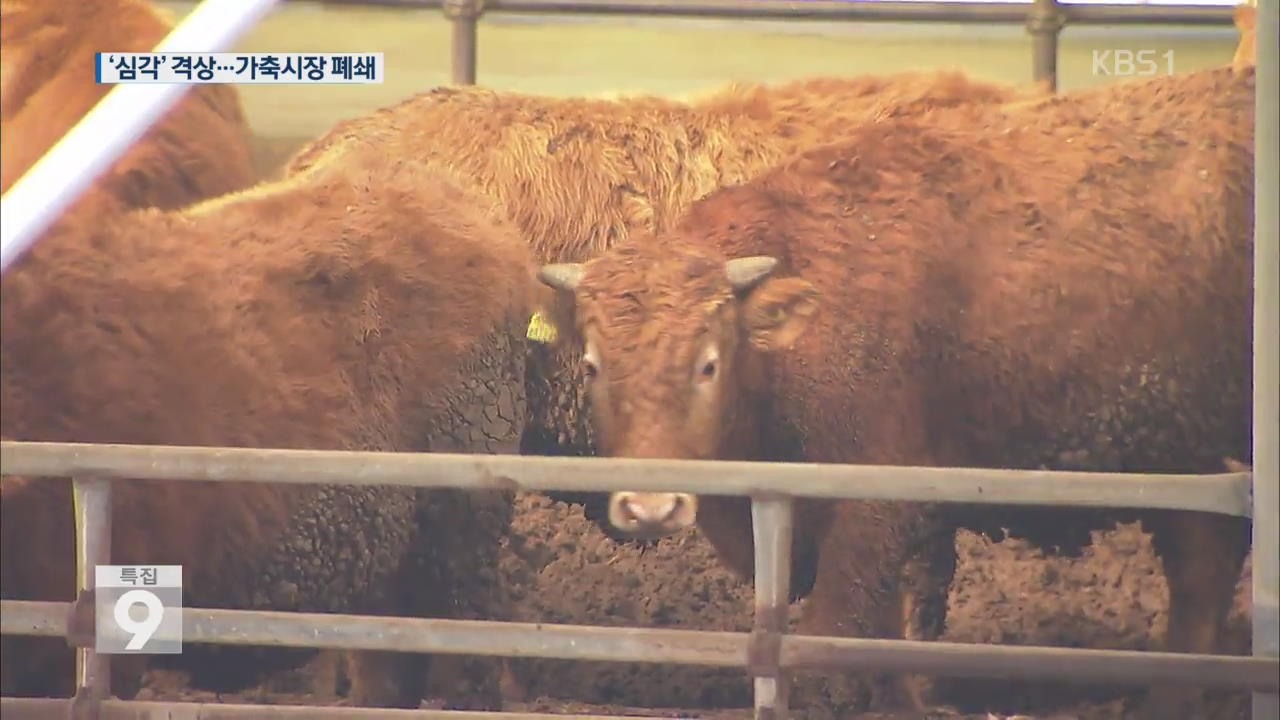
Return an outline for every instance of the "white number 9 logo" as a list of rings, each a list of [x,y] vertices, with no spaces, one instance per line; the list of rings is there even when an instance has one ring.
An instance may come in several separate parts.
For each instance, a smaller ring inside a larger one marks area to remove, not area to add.
[[[133,635],[126,645],[127,650],[139,650],[145,645],[159,627],[164,614],[164,607],[160,599],[153,593],[147,590],[133,589],[122,594],[116,601],[113,614],[117,625],[124,631]],[[133,620],[129,612],[136,603],[147,606],[147,615],[140,621]]]

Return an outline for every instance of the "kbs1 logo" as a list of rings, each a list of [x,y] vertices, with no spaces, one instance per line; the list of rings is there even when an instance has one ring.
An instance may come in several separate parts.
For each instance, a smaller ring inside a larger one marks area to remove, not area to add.
[[[96,627],[95,652],[109,654],[180,654],[182,645],[182,565],[136,566],[96,565],[95,570],[95,601]]]
[[[1174,51],[1170,49],[1161,53],[1153,49],[1132,50],[1128,49],[1109,49],[1103,50],[1093,49],[1092,54],[1092,73],[1096,76],[1154,76],[1161,73],[1170,75],[1174,74]]]

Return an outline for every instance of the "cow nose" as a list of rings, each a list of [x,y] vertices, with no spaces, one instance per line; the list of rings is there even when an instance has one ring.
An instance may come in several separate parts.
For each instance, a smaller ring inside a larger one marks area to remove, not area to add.
[[[610,522],[618,529],[633,536],[654,538],[672,534],[692,525],[696,518],[696,498],[692,495],[681,493],[652,493],[618,492],[613,495],[610,502],[609,515]]]

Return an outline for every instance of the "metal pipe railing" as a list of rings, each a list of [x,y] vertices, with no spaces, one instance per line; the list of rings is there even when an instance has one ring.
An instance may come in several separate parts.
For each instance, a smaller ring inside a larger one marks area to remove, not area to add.
[[[451,47],[451,61],[452,83],[460,85],[474,85],[476,81],[478,31],[477,24],[482,11],[483,0],[445,0],[442,4],[445,16],[450,20],[452,26]]]
[[[870,494],[883,499],[902,499],[924,489],[933,497],[948,484],[960,484],[966,491],[952,495],[966,502],[999,502],[988,485],[939,482],[912,488],[913,476],[938,469],[795,464],[781,488],[773,474],[780,464],[470,455],[88,445],[0,442],[0,473],[56,476],[93,475],[96,481],[79,480],[78,495],[98,500],[77,503],[78,557],[81,563],[100,555],[110,496],[92,483],[118,478],[224,481],[325,482],[432,487],[575,489],[573,470],[589,474],[594,488],[669,489],[643,477],[685,471],[680,488],[726,493],[725,478],[747,475],[755,536],[756,612],[751,634],[248,611],[184,608],[183,641],[196,642],[595,660],[745,666],[754,679],[756,718],[770,719],[786,717],[787,695],[783,669],[833,667],[970,676],[999,675],[1072,681],[1147,684],[1154,679],[1274,693],[1280,688],[1280,662],[1272,658],[977,645],[952,643],[786,636],[785,623],[789,585],[793,496],[869,496],[858,484],[885,486]],[[83,590],[75,604],[0,601],[0,632],[65,635],[80,649],[93,642],[88,631],[55,620],[83,616],[68,610],[91,602]],[[1056,481],[1038,484],[1040,492],[1073,486],[1060,476],[1127,477],[1107,474],[983,470],[945,471],[1002,477]],[[1128,501],[1139,508],[1161,497],[1160,484],[1169,482],[1185,491],[1185,480],[1203,481],[1204,476],[1161,476],[1161,480]],[[101,706],[102,695],[89,681],[76,700]],[[853,483],[847,477],[833,486],[829,471],[871,470]],[[1059,492],[1040,496],[1025,493],[1020,499],[1042,505],[1062,501]],[[1213,478],[1246,481],[1249,473],[1236,473]],[[1073,498],[1075,504],[1092,504],[1096,499]],[[715,470],[713,478],[694,469]]]
[[[356,615],[316,613],[183,608],[183,643],[451,654],[605,662],[668,663],[699,666],[747,668],[752,674],[771,661],[752,663],[758,657],[776,653],[777,668],[872,672],[920,672],[957,677],[992,677],[1140,686],[1159,680],[1226,689],[1280,691],[1280,665],[1276,659],[1245,656],[1096,649],[794,635],[777,632],[768,642],[760,643],[761,629],[751,633]],[[74,604],[65,602],[4,600],[0,633],[62,636],[70,630],[65,618]],[[175,639],[172,633],[162,629],[151,637],[158,640]]]
[[[111,504],[111,481],[106,479],[77,477],[73,481],[73,509],[77,543],[77,608],[82,618],[93,610],[96,566],[110,564],[112,523]],[[91,644],[86,647],[78,647],[76,653],[76,700],[80,702],[96,702],[110,697],[110,668],[108,656],[95,653]]]
[[[699,492],[711,494],[753,496],[770,493],[797,497],[1013,505],[1063,505],[1077,507],[1123,507],[1202,511],[1244,517],[1252,515],[1249,472],[1202,475],[1121,473],[698,460],[405,453],[90,444],[1,441],[0,473],[33,476],[82,476],[183,481],[241,481],[359,485],[398,484],[408,486],[514,490]]]
[[[637,720],[635,715],[572,715],[524,712],[453,711],[449,710],[273,705],[269,706],[249,704],[146,701],[125,701],[110,699],[98,704],[95,720],[404,720],[565,720],[568,716],[576,720]],[[70,716],[72,702],[59,699],[6,698],[0,699],[0,715],[6,720],[65,720]]]
[[[593,0],[482,0],[484,12],[536,14],[579,14],[758,20],[807,20],[972,23],[1020,23],[1026,20],[1030,3],[974,2],[896,2],[892,0],[857,2],[837,0],[808,0],[802,3],[758,0]],[[1076,5],[1065,2],[1061,9],[1071,24],[1120,24],[1231,25],[1231,7],[1219,5],[1157,5],[1101,4]],[[440,9],[453,0],[321,0],[324,4],[345,5],[378,5],[419,9]]]
[[[788,705],[787,679],[782,672],[782,643],[787,627],[791,579],[791,561],[794,519],[794,502],[790,497],[771,495],[753,498],[752,509],[754,544],[754,610],[753,627],[747,661],[748,670],[753,677],[754,708],[756,720],[777,720],[786,716]]]
[[[1256,657],[1276,658],[1280,653],[1280,519],[1276,510],[1280,503],[1280,447],[1276,447],[1280,429],[1280,247],[1280,168],[1280,108],[1280,0],[1258,0],[1256,11],[1255,145],[1254,340],[1253,376],[1254,386],[1253,423],[1253,501],[1259,509],[1253,525],[1253,568],[1252,591],[1253,620],[1252,651]],[[1256,693],[1253,698],[1253,720],[1280,718],[1280,698],[1274,693]]]
[[[1066,23],[1065,15],[1058,0],[1034,0],[1032,7],[1027,16],[1026,27],[1032,38],[1033,48],[1033,79],[1045,83],[1047,91],[1057,92],[1057,68],[1059,35]]]

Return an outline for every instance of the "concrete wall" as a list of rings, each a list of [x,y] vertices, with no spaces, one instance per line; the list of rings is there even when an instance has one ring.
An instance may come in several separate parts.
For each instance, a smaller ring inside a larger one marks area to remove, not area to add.
[[[540,16],[490,14],[481,19],[479,39],[479,84],[500,89],[557,96],[648,93],[672,96],[699,92],[733,81],[777,81],[813,75],[875,73],[934,68],[959,68],[982,78],[1013,83],[1031,81],[1031,41],[1021,25],[991,26],[911,23],[840,23],[697,20],[603,16]],[[267,171],[287,153],[340,120],[401,101],[411,95],[449,82],[450,27],[440,11],[292,2],[282,4],[234,49],[249,52],[384,52],[388,77],[384,84],[361,86],[242,86],[240,90],[259,142],[259,165]],[[1229,63],[1239,36],[1231,26],[1218,27],[1069,27],[1060,37],[1059,88],[1071,89],[1115,81],[1116,77],[1093,74],[1094,51],[1151,49],[1157,52],[1164,73],[1167,52],[1172,51],[1173,71],[1182,72]],[[160,2],[180,18],[195,2]]]

